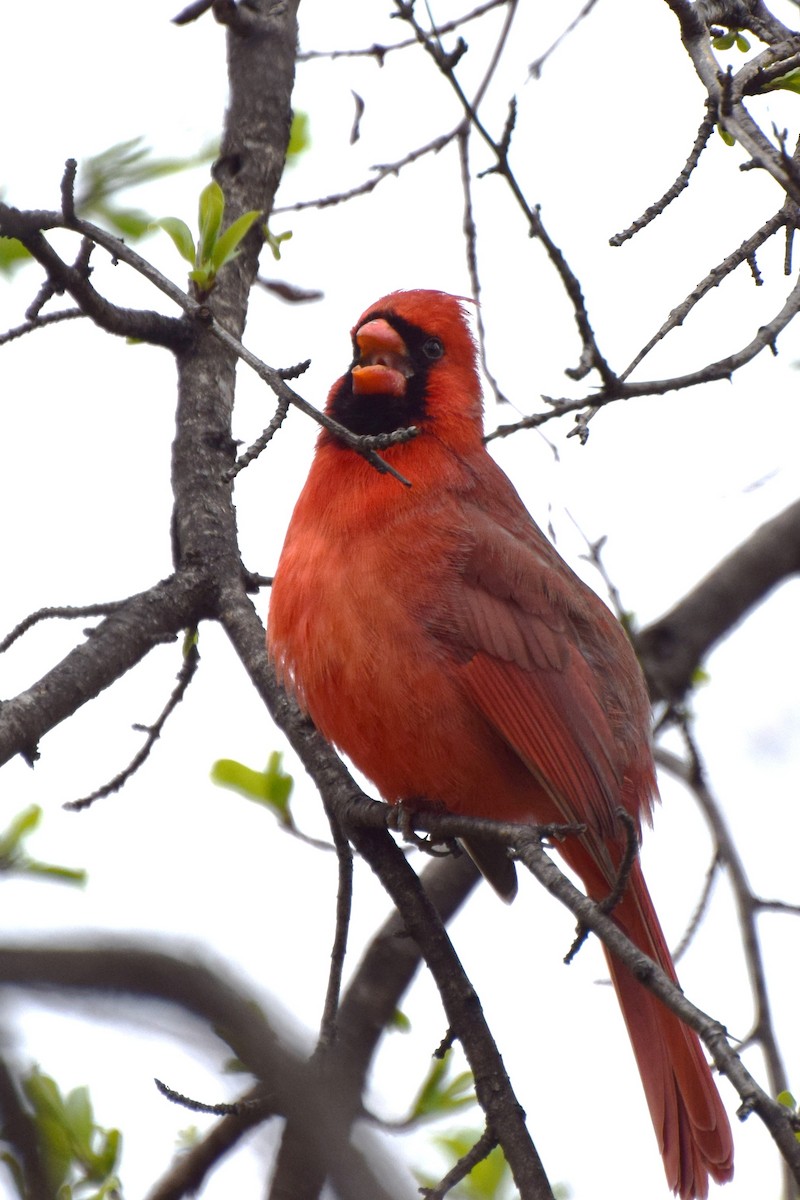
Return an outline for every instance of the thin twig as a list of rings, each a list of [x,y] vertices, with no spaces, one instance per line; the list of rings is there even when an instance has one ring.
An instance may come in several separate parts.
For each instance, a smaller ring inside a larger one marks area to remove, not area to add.
[[[752,235],[708,272],[679,305],[671,311],[667,319],[620,375],[620,380],[625,381],[640,363],[671,330],[683,324],[691,311],[702,298],[721,283],[740,265],[751,260],[756,250],[786,224],[787,213],[785,206],[770,218]]]
[[[598,0],[586,0],[585,4],[576,16],[542,55],[531,63],[529,67],[529,74],[531,78],[538,80],[541,76],[542,69],[548,59],[562,43],[590,13]]]
[[[417,38],[410,38],[403,41],[386,45],[376,43],[367,48],[326,51],[307,50],[298,52],[297,62],[307,62],[317,59],[335,60],[342,58],[355,58],[362,57],[375,58],[381,67],[387,54],[399,50],[407,49],[417,44]],[[488,0],[483,4],[479,5],[472,11],[439,26],[439,33],[449,33],[497,8],[509,3],[509,0]]]
[[[104,616],[123,609],[128,602],[126,599],[83,606],[68,606],[44,607],[28,615],[12,629],[0,643],[0,653],[4,652],[20,637],[36,624],[46,619],[71,619]]]
[[[691,790],[709,824],[719,857],[726,870],[734,894],[745,957],[756,1013],[752,1031],[746,1040],[759,1042],[766,1061],[770,1095],[776,1096],[787,1087],[787,1077],[774,1030],[760,938],[757,925],[757,902],[752,892],[742,860],[721,809],[708,787],[699,753],[687,723],[683,721],[681,727],[689,756],[688,764],[659,746],[656,750],[656,761],[683,781]]]
[[[280,398],[274,416],[258,439],[247,449],[225,473],[226,480],[231,481],[263,452],[285,420],[290,406],[289,398]]]
[[[444,1200],[448,1193],[466,1178],[475,1166],[486,1159],[498,1144],[497,1138],[491,1127],[487,1126],[481,1136],[447,1173],[435,1187],[421,1187],[420,1191],[425,1200]]]
[[[206,1103],[184,1095],[176,1091],[157,1078],[153,1079],[158,1091],[171,1102],[190,1111],[221,1116],[240,1116],[248,1112],[254,1112],[260,1120],[270,1108],[265,1105],[263,1096],[246,1098],[239,1101]]]
[[[299,201],[292,204],[276,206],[273,210],[273,214],[278,214],[302,211],[311,208],[322,209],[343,203],[358,197],[370,194],[381,182],[390,177],[398,175],[403,168],[431,153],[437,154],[454,140],[458,133],[459,125],[448,133],[437,136],[426,144],[411,151],[402,158],[392,163],[375,165],[371,168],[377,174],[362,183],[344,192],[332,194],[311,200]]]
[[[85,317],[85,313],[80,308],[70,308],[35,318],[7,331],[0,335],[0,346],[10,342],[29,333],[60,322]]]
[[[335,932],[330,958],[330,967],[318,1042],[315,1057],[325,1054],[336,1038],[337,1022],[344,965],[347,947],[352,904],[353,868],[353,856],[350,844],[333,809],[326,806],[338,860],[338,881]]]
[[[572,304],[574,316],[580,335],[582,348],[578,367],[567,369],[566,374],[576,380],[584,378],[592,369],[596,369],[607,389],[615,388],[617,379],[599,347],[591,325],[580,282],[570,267],[563,253],[550,236],[543,223],[538,209],[527,201],[511,168],[509,160],[509,124],[499,142],[490,134],[464,92],[447,57],[442,55],[436,42],[417,22],[412,5],[404,0],[394,0],[399,15],[408,22],[420,43],[432,57],[450,84],[461,104],[466,118],[492,152],[495,159],[491,172],[504,178],[514,198],[524,215],[530,236],[539,240],[558,275]]]
[[[481,288],[477,260],[477,231],[473,214],[469,157],[469,140],[467,130],[462,128],[458,137],[458,144],[464,202],[463,225],[468,273],[469,273],[472,297],[475,303],[475,315],[479,355],[482,369],[498,403],[509,403],[508,398],[502,393],[496,378],[489,368],[487,360],[485,331],[480,302]]]
[[[719,852],[715,851],[706,873],[703,887],[699,898],[686,929],[678,944],[672,952],[673,963],[677,963],[689,947],[707,912],[714,884],[719,874],[721,863]]]
[[[127,766],[112,779],[85,797],[63,804],[64,809],[71,811],[80,811],[90,806],[96,801],[120,790],[128,780],[146,761],[159,737],[168,718],[182,700],[196,672],[199,662],[199,655],[195,639],[188,634],[185,640],[184,659],[177,677],[177,682],[166,705],[155,723],[150,726],[134,726],[138,730],[147,734],[146,740],[142,747]]]
[[[670,203],[677,198],[688,185],[693,172],[716,124],[716,118],[712,101],[706,99],[706,113],[699,127],[692,150],[677,178],[661,198],[652,205],[626,229],[610,238],[609,244],[614,247],[618,247],[638,233],[664,212]]]
[[[212,7],[213,0],[194,0],[174,17],[170,20],[177,25],[185,25],[197,19]]]

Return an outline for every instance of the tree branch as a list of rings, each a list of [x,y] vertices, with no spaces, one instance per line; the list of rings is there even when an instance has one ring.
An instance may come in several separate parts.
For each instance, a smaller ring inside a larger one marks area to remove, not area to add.
[[[341,1138],[334,1097],[313,1078],[308,1077],[302,1060],[278,1041],[259,1004],[225,974],[198,960],[191,961],[164,951],[156,951],[132,941],[125,944],[119,941],[60,947],[0,947],[0,986],[119,994],[165,1002],[197,1017],[223,1037],[246,1067],[266,1084],[276,1100],[274,1110],[290,1115],[304,1129],[306,1154],[329,1170],[334,1186],[349,1200],[397,1200],[397,1196],[361,1153],[352,1149],[347,1138]]]
[[[113,683],[144,658],[154,646],[174,637],[184,628],[192,624],[201,604],[204,582],[186,573],[163,581],[147,591],[131,597],[108,616],[92,631],[90,636],[27,690],[0,704],[0,765],[18,753],[31,763],[38,757],[38,742],[44,735]]]
[[[800,500],[767,522],[723,561],[668,613],[635,636],[634,644],[646,675],[652,699],[679,702],[691,687],[694,673],[715,644],[730,633],[735,626],[780,583],[800,571]]]

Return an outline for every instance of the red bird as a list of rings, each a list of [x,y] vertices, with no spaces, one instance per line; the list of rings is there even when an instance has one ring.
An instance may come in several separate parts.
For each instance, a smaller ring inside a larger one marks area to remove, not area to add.
[[[368,308],[352,331],[354,362],[329,393],[327,413],[356,434],[381,434],[414,425],[419,436],[385,451],[385,459],[413,485],[409,488],[377,470],[323,429],[311,470],[295,509],[273,583],[268,624],[268,649],[278,674],[325,737],[344,751],[390,803],[431,806],[458,814],[524,823],[582,822],[587,832],[559,843],[559,852],[598,902],[612,890],[627,843],[620,807],[630,814],[640,835],[641,816],[650,821],[656,786],[650,742],[650,709],[642,675],[626,634],[604,604],[567,566],[531,519],[509,480],[484,448],[475,345],[459,300],[442,292],[395,292]],[[670,1186],[684,1200],[707,1197],[709,1176],[721,1183],[733,1177],[731,1129],[697,1037],[612,957],[606,957],[629,1033]],[[637,859],[613,918],[633,942],[676,980],[675,970]],[[514,864],[479,842],[468,849],[503,896],[514,897]]]

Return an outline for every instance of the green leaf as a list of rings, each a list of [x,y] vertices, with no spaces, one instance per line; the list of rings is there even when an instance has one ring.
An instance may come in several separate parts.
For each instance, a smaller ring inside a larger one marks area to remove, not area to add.
[[[210,291],[214,284],[214,277],[212,272],[207,268],[198,268],[189,272],[189,277],[197,286],[199,291],[204,292]]]
[[[514,1188],[512,1175],[502,1150],[496,1146],[487,1156],[473,1167],[471,1171],[452,1192],[453,1200],[514,1200],[517,1194]],[[432,1142],[444,1153],[449,1168],[471,1151],[482,1136],[481,1129],[459,1128],[435,1137]],[[566,1200],[567,1193],[557,1185],[553,1194]],[[435,1186],[435,1181],[418,1176],[421,1182],[430,1187]]]
[[[761,90],[764,92],[775,90],[787,90],[796,93],[800,93],[800,70],[796,70],[777,78],[764,85]]]
[[[118,1129],[111,1129],[104,1132],[100,1142],[100,1148],[93,1154],[94,1170],[94,1178],[99,1181],[106,1180],[108,1176],[112,1174],[119,1163],[122,1145],[122,1135]],[[116,1184],[118,1180],[114,1177],[108,1184]]]
[[[142,137],[136,137],[118,143],[99,153],[81,161],[78,176],[78,192],[75,205],[83,215],[102,215],[107,212],[109,200],[125,189],[138,186],[197,166],[210,161],[217,155],[217,145],[207,144],[197,153],[184,157],[156,159]]]
[[[31,805],[16,816],[8,827],[0,836],[0,858],[10,858],[17,851],[22,840],[39,826],[42,815],[42,808],[37,805]]]
[[[38,827],[42,814],[41,808],[34,804],[16,816],[9,827],[0,836],[0,871],[50,878],[55,881],[83,885],[86,881],[87,876],[85,871],[40,862],[30,857],[21,842]]]
[[[60,1119],[63,1113],[63,1104],[58,1087],[54,1080],[44,1074],[37,1068],[33,1068],[23,1081],[23,1090],[33,1109],[35,1114],[48,1113],[55,1115]]]
[[[269,247],[276,261],[281,259],[281,243],[290,240],[293,236],[291,231],[287,231],[278,235],[273,235],[265,224],[263,231],[266,243]]]
[[[391,1032],[407,1033],[411,1031],[411,1023],[407,1015],[397,1008],[392,1015],[387,1025],[387,1029]]]
[[[447,1115],[456,1110],[477,1103],[473,1089],[474,1081],[470,1072],[463,1072],[448,1080],[452,1051],[448,1051],[441,1059],[435,1059],[413,1103],[408,1119],[408,1123],[437,1118]]]
[[[779,1093],[777,1097],[778,1103],[790,1110],[795,1117],[800,1116],[795,1098],[791,1092],[784,1090]],[[795,1130],[795,1139],[800,1142],[800,1131]]]
[[[96,1125],[88,1090],[85,1086],[76,1087],[64,1098],[53,1079],[34,1068],[22,1081],[22,1088],[31,1109],[40,1155],[51,1191],[58,1199],[75,1196],[78,1200],[102,1200],[106,1197],[118,1200],[120,1191],[119,1181],[113,1173],[120,1156],[121,1136],[118,1130],[105,1130]],[[90,1185],[98,1185],[90,1196],[85,1189]]]
[[[81,161],[76,192],[76,209],[80,214],[108,227],[128,240],[138,240],[156,227],[150,215],[141,210],[117,204],[116,197],[123,191],[212,161],[218,155],[218,144],[207,143],[197,153],[183,157],[156,158],[140,136],[125,140]],[[29,253],[17,239],[0,237],[0,275],[10,276],[21,264],[32,261]],[[194,262],[194,249],[190,261]]]
[[[42,863],[35,860],[26,858],[17,868],[19,872],[27,875],[49,879],[55,882],[61,882],[83,887],[88,882],[88,873],[85,869],[75,868],[69,868],[51,864]]]
[[[0,274],[11,275],[15,269],[27,261],[31,261],[31,255],[22,243],[16,238],[0,237]]]
[[[294,784],[293,777],[284,771],[282,767],[282,754],[274,750],[270,755],[265,775],[265,798],[268,804],[280,813],[288,816],[288,806]]]
[[[731,147],[735,145],[735,139],[721,124],[717,124],[717,130],[725,144]]]
[[[264,777],[263,772],[258,772],[234,760],[223,759],[215,762],[211,770],[211,779],[215,784],[237,791],[249,799],[263,803],[264,795]]]
[[[728,32],[712,38],[712,45],[716,50],[725,51],[732,49],[735,45],[740,52],[745,53],[750,50],[750,43],[739,28],[735,27],[729,27]]]
[[[266,770],[260,773],[234,760],[218,760],[211,768],[211,778],[214,783],[238,792],[246,798],[265,805],[274,811],[283,825],[289,828],[295,828],[289,809],[289,803],[294,783],[293,777],[282,770],[282,754],[274,751],[270,756]]]
[[[238,251],[238,246],[257,219],[262,215],[259,210],[251,210],[234,221],[216,241],[211,254],[211,265],[214,272],[218,273],[221,268],[235,257]]]
[[[179,1131],[176,1137],[176,1143],[179,1151],[191,1149],[199,1143],[202,1136],[198,1126],[192,1125]]]
[[[183,657],[187,657],[191,651],[199,645],[199,629],[195,626],[185,631],[182,649]]]
[[[66,1098],[64,1107],[65,1111],[65,1125],[68,1129],[74,1146],[84,1153],[91,1156],[91,1141],[94,1128],[94,1121],[91,1103],[87,1086],[82,1086],[72,1090]]]
[[[293,113],[289,141],[286,156],[287,165],[294,165],[300,155],[310,147],[310,126],[308,114],[301,111]]]
[[[465,1200],[499,1200],[503,1195],[511,1196],[510,1188],[512,1181],[510,1169],[501,1148],[496,1146],[486,1157],[474,1166],[469,1174],[454,1192],[454,1196],[461,1197]],[[470,1151],[480,1138],[482,1131],[474,1129],[461,1129],[448,1134],[438,1136],[433,1140],[445,1153],[449,1161],[455,1163]]]
[[[201,192],[199,203],[199,230],[198,265],[202,266],[210,262],[213,250],[223,219],[225,203],[222,189],[216,181],[212,180]]]
[[[100,215],[105,218],[105,223],[124,238],[131,240],[137,240],[143,237],[152,227],[152,221],[150,215],[139,209],[106,206]]]
[[[48,1179],[54,1190],[67,1182],[73,1158],[68,1134],[62,1122],[51,1115],[39,1114],[36,1119],[36,1127],[41,1153]]]
[[[12,1177],[13,1183],[21,1200],[26,1200],[27,1190],[24,1174],[21,1165],[14,1155],[9,1151],[2,1151],[0,1154],[0,1160],[7,1168]]]
[[[183,220],[173,217],[166,217],[154,223],[155,227],[163,229],[172,239],[183,259],[193,265],[196,259],[195,247],[191,231]]]

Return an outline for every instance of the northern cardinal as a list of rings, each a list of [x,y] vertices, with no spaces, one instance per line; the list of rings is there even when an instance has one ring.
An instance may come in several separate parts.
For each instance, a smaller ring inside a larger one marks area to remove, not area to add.
[[[352,331],[354,362],[328,395],[327,413],[356,434],[378,434],[416,425],[418,436],[383,453],[411,486],[380,472],[325,429],[292,518],[271,591],[267,647],[278,674],[325,737],[343,750],[389,802],[520,823],[582,822],[587,831],[559,842],[558,850],[596,901],[612,891],[626,847],[625,809],[640,836],[642,815],[650,822],[656,787],[650,740],[650,710],[643,677],[627,637],[604,603],[571,571],[534,523],[512,485],[483,446],[481,392],[474,344],[461,302],[444,292],[421,290],[391,293],[367,309]],[[698,1039],[616,960],[606,957],[636,1058],[669,1183],[682,1200],[707,1197],[709,1176],[721,1183],[733,1177],[731,1130]],[[637,859],[612,916],[629,938],[676,980],[675,970]],[[513,864],[480,842],[468,846],[479,865],[508,900],[516,890]]]

